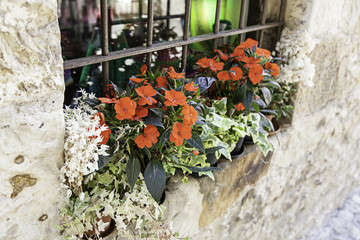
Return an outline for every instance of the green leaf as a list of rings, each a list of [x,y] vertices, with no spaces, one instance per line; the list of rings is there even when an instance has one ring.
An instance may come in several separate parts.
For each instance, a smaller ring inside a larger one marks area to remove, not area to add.
[[[246,91],[246,84],[243,84],[241,87],[236,89],[235,92],[233,100],[233,102],[235,105],[241,103],[239,102],[243,102],[245,97]]]
[[[269,89],[265,87],[262,87],[261,90],[263,94],[264,98],[266,104],[269,105],[271,101],[272,98],[271,93]]]
[[[188,140],[185,139],[187,143],[191,146],[196,148],[202,152],[203,153],[205,153],[205,148],[203,142],[201,138],[196,132],[192,132],[192,138],[191,138]]]
[[[220,99],[222,100],[215,100],[213,104],[213,105],[219,114],[220,113],[222,115],[226,115],[227,109],[227,99],[225,98]]]
[[[218,167],[197,167],[191,166],[181,165],[187,168],[193,172],[197,172],[195,173],[202,172],[217,171],[224,171],[224,170]]]
[[[218,160],[216,157],[215,153],[208,153],[206,156],[206,162],[210,164],[211,165],[217,164],[216,163]]]
[[[253,99],[254,93],[252,91],[248,91],[246,94],[246,95],[244,99],[243,104],[246,109],[246,110],[250,110],[252,101]]]
[[[216,78],[212,77],[199,77],[195,79],[194,83],[198,85],[200,92],[203,92],[207,90],[212,84],[212,83],[216,81]]]
[[[158,202],[159,202],[163,193],[165,187],[166,179],[166,174],[165,170],[162,165],[159,161],[153,161],[149,162],[146,168],[144,173],[144,177],[147,188],[154,199]]]
[[[136,157],[130,156],[129,160],[126,166],[126,172],[129,184],[131,188],[132,190],[138,178],[140,171],[141,166],[140,165],[139,159]]]
[[[166,111],[160,108],[150,108],[150,110],[158,116],[162,118],[164,114],[165,116],[166,112]]]
[[[164,118],[157,116],[155,116],[150,114],[150,115],[143,119],[145,123],[145,124],[149,124],[160,127],[164,128],[163,124],[162,123],[162,119]]]
[[[100,102],[96,97],[96,99],[92,99],[88,98],[87,99],[83,99],[83,101],[89,105],[89,106],[93,108],[94,107],[100,104],[101,104],[101,100]]]
[[[215,153],[215,152],[220,150],[221,149],[225,147],[223,146],[218,146],[210,148],[209,148],[205,150],[206,154]]]
[[[254,100],[251,104],[254,109],[257,113],[261,110],[260,109],[258,105]]]
[[[171,132],[171,128],[168,128],[168,130],[167,128],[163,134],[161,134],[159,141],[159,150],[161,151],[165,144],[168,140]]]

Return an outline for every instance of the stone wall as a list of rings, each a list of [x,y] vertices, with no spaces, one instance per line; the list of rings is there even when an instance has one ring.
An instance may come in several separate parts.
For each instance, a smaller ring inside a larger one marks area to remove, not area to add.
[[[56,0],[47,1],[37,0],[24,0],[10,1],[0,1],[0,116],[0,205],[0,239],[55,239],[58,234],[55,225],[58,221],[58,210],[61,200],[58,190],[59,186],[58,179],[58,166],[62,161],[64,123],[62,110],[64,83],[62,72],[62,60],[60,44],[60,37],[56,11]]]
[[[360,172],[360,139],[360,109],[358,105],[360,101],[360,35],[359,2],[355,0],[288,0],[285,15],[286,25],[279,48],[288,62],[282,73],[284,81],[298,81],[298,91],[292,125],[285,128],[279,135],[280,143],[272,137],[275,150],[272,157],[264,158],[255,147],[247,148],[245,154],[231,163],[225,161],[220,164],[226,171],[214,175],[217,180],[189,178],[189,184],[179,184],[176,178],[172,179],[167,191],[166,203],[168,215],[174,219],[175,229],[196,239],[297,239],[322,223],[334,208],[338,207],[357,182]],[[0,1],[0,111],[1,115],[0,124],[0,173],[0,201],[2,207],[0,211],[0,239],[55,239],[58,235],[55,227],[59,207],[64,200],[58,190],[58,168],[62,161],[63,136],[64,128],[62,111],[63,91],[62,63],[59,31],[56,14],[56,1],[20,0],[16,1]]]
[[[285,15],[286,25],[279,48],[288,63],[282,71],[284,81],[298,82],[298,89],[292,126],[287,126],[279,135],[280,145],[275,137],[271,139],[275,148],[272,159],[269,163],[265,174],[258,174],[256,180],[250,183],[242,180],[238,177],[230,177],[230,171],[236,176],[244,174],[239,164],[249,159],[246,154],[224,170],[229,173],[225,179],[222,173],[215,174],[216,182],[192,179],[188,186],[175,183],[170,186],[167,201],[177,203],[174,207],[168,204],[168,215],[174,218],[175,228],[181,233],[199,239],[298,239],[312,229],[320,227],[334,209],[338,207],[353,188],[359,185],[360,169],[360,64],[360,6],[357,0],[322,0],[316,1],[288,0]],[[237,184],[238,189],[227,190]],[[209,203],[211,203],[211,210],[209,215]],[[220,193],[226,195],[217,198]],[[203,205],[197,204],[200,199]],[[246,173],[252,172],[250,167]],[[253,172],[262,171],[257,168]]]

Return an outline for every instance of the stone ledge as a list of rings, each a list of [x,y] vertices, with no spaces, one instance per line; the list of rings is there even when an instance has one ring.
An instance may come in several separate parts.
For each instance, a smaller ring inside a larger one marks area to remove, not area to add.
[[[170,179],[166,191],[166,199],[164,204],[167,208],[166,213],[168,217],[174,221],[174,230],[180,232],[180,235],[189,236],[197,234],[200,229],[208,226],[218,218],[222,218],[225,211],[232,208],[233,204],[240,198],[242,203],[246,201],[246,199],[251,198],[251,191],[244,191],[255,184],[267,173],[272,156],[272,151],[265,157],[256,145],[245,146],[245,151],[237,158],[232,161],[221,159],[218,165],[225,171],[214,173],[215,181],[207,177],[199,178],[189,177],[189,184],[185,184],[181,182],[181,176],[175,176]]]

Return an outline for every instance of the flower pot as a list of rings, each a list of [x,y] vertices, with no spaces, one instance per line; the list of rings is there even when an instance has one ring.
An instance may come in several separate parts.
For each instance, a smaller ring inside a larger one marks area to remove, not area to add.
[[[244,145],[243,147],[244,139],[246,138],[242,137],[240,138],[239,138],[238,142],[237,142],[235,147],[231,153],[232,160],[233,159],[234,159],[238,157],[242,154],[244,150]]]
[[[112,233],[115,228],[115,221],[109,216],[104,216],[100,219],[105,223],[109,223],[109,225],[105,227],[104,231],[99,231],[101,237],[105,237]],[[84,233],[84,235],[83,239],[87,239],[92,238],[95,236],[95,230],[93,227],[93,229],[88,231]],[[96,227],[98,227],[98,222],[101,220],[98,218],[95,219],[97,220]]]
[[[254,144],[253,139],[251,136],[245,136],[244,138],[243,145],[253,145]]]
[[[281,128],[279,123],[275,118],[271,118],[273,119],[270,119],[274,128],[274,131],[272,131],[268,132],[269,136],[271,136],[280,132]]]

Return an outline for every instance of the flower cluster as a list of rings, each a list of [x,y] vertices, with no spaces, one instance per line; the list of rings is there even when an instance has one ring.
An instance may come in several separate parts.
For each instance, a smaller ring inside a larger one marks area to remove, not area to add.
[[[80,91],[82,95],[81,97],[74,99],[77,106],[78,107],[73,109],[66,107],[64,111],[65,121],[65,134],[64,155],[65,161],[64,165],[61,169],[61,177],[62,187],[69,189],[69,194],[72,192],[77,193],[81,192],[82,182],[84,176],[90,174],[98,169],[98,163],[99,155],[106,156],[109,154],[107,152],[108,146],[104,145],[109,138],[111,132],[109,128],[106,126],[104,116],[100,113],[90,107],[81,100],[86,99],[96,99],[94,95],[90,94],[89,95],[84,91]]]
[[[211,59],[207,58],[203,58],[197,61],[199,68],[200,76],[212,77],[216,78],[208,94],[211,99],[220,99],[224,97],[228,98],[234,105],[234,109],[238,111],[242,111],[246,109],[250,109],[251,103],[253,101],[254,93],[261,82],[275,78],[280,74],[280,69],[277,64],[271,62],[272,57],[270,51],[258,47],[258,42],[248,38],[247,40],[234,48],[229,46],[221,51],[216,49],[213,51],[216,53],[215,57]]]

